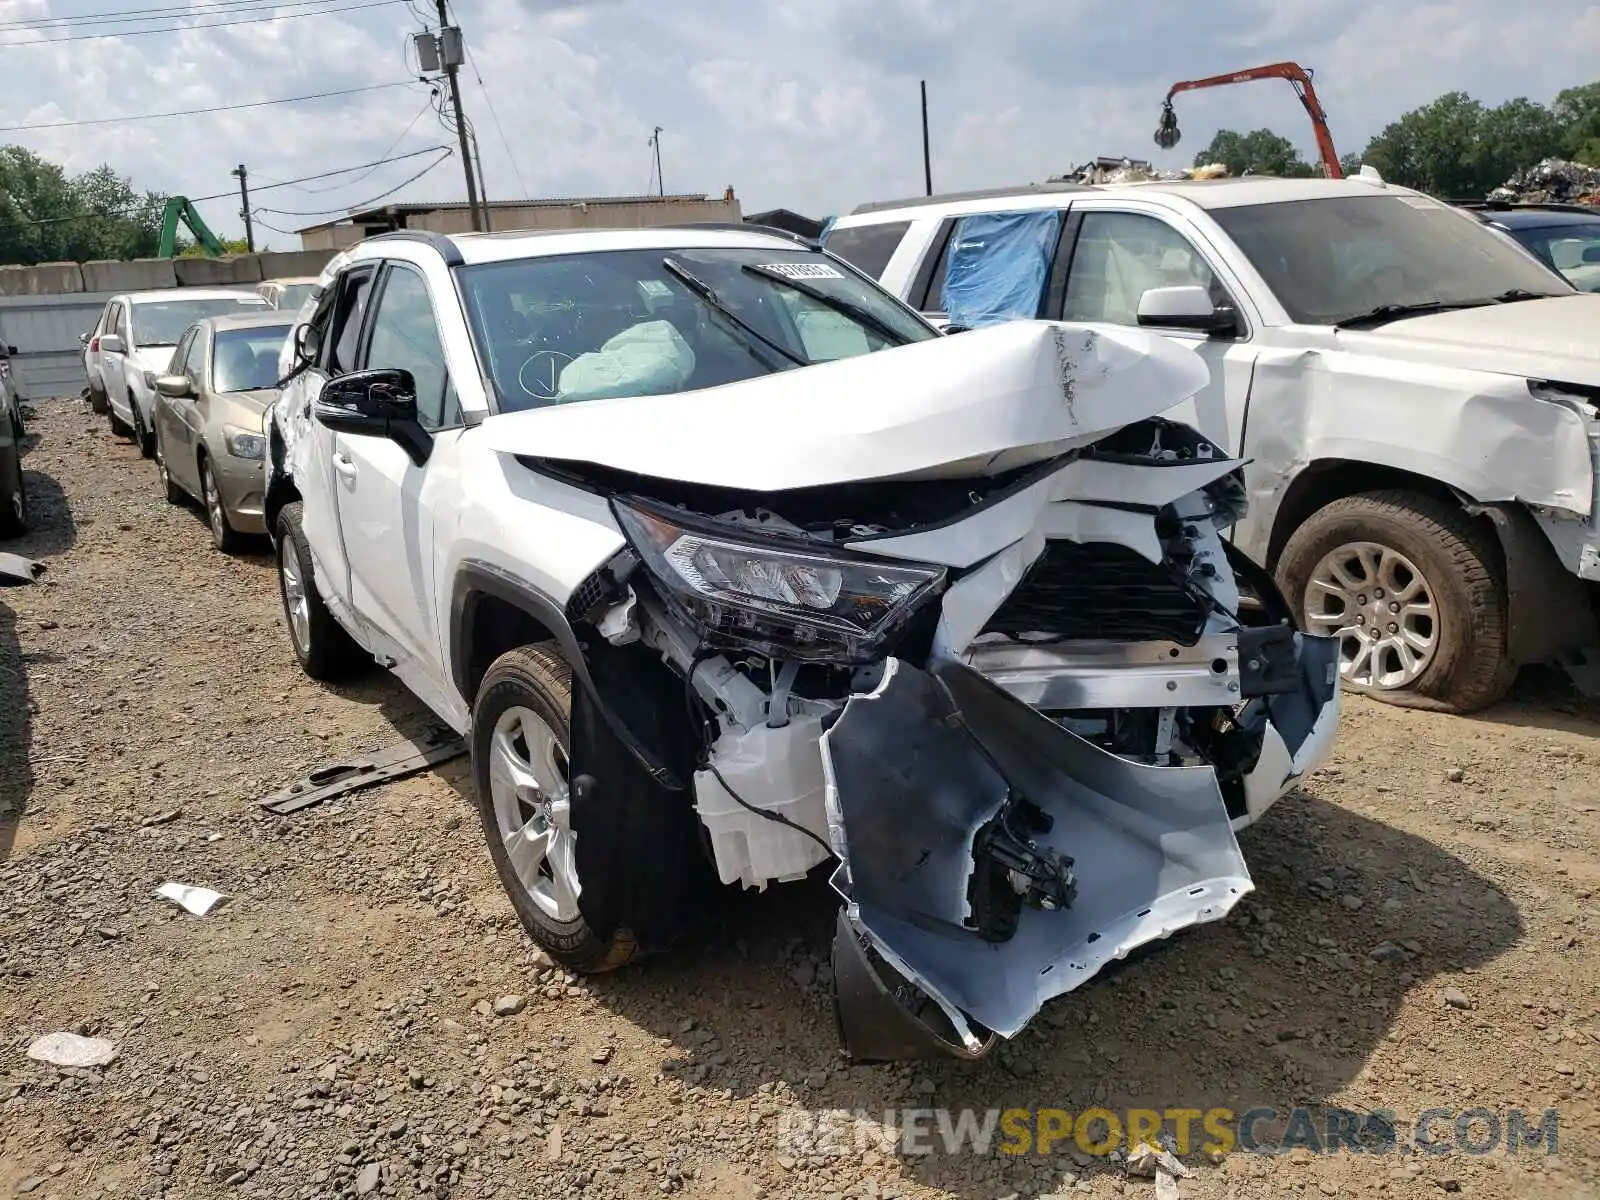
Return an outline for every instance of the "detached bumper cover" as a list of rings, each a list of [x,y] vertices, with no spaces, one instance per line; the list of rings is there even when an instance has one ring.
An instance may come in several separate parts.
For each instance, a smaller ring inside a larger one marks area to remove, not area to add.
[[[874,692],[855,696],[822,740],[830,834],[841,861],[832,882],[845,901],[834,951],[841,1032],[851,1054],[862,1060],[982,1053],[993,1036],[1011,1038],[1052,998],[1073,990],[1113,960],[1185,927],[1222,918],[1253,886],[1212,768],[1147,766],[1116,757],[1062,727],[964,664],[943,661],[926,672],[894,659]],[[1075,899],[1065,908],[1022,907],[1013,936],[987,941],[975,929],[970,887],[979,832],[1008,804],[1028,801],[1048,816],[1049,829],[1033,841],[1040,853],[1070,856],[1076,883]],[[1306,686],[1270,699],[1293,728],[1277,731],[1270,712],[1264,719],[1269,742],[1287,748],[1294,768],[1305,769],[1337,715],[1337,693],[1330,673],[1332,642],[1301,637],[1299,658]]]

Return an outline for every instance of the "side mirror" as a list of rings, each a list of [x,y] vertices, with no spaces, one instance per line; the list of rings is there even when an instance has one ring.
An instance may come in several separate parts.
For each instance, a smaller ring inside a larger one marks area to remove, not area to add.
[[[295,327],[292,334],[295,358],[300,362],[305,363],[313,362],[316,358],[319,350],[317,334],[313,326],[306,323]]]
[[[396,442],[418,466],[424,465],[431,452],[432,438],[418,421],[414,377],[404,369],[374,369],[347,374],[326,382],[315,403],[316,420],[333,432],[357,436],[386,437]]]
[[[169,398],[178,399],[194,396],[194,389],[188,377],[180,374],[168,374],[159,376],[155,379],[155,390],[161,395]]]
[[[90,332],[80,333],[79,337],[80,345],[87,346],[89,340],[91,336]]]
[[[100,337],[100,350],[104,353],[120,354],[126,352],[121,336],[116,334],[105,334]]]
[[[1181,285],[1148,289],[1140,295],[1137,311],[1138,324],[1142,327],[1194,330],[1214,334],[1232,334],[1238,331],[1238,316],[1232,309],[1216,307],[1207,288],[1197,285]]]

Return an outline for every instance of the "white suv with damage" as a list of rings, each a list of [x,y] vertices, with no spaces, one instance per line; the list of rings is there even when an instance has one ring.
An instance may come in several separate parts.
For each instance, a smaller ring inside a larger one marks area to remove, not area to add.
[[[1345,684],[1391,702],[1474,710],[1500,699],[1523,663],[1560,662],[1581,686],[1600,691],[1600,509],[1596,509],[1600,454],[1600,296],[1585,294],[1474,215],[1365,173],[1349,180],[1252,178],[1085,186],[1066,183],[863,205],[828,231],[825,244],[933,319],[971,328],[1018,317],[1104,322],[1159,330],[1204,358],[1211,377],[1189,403],[1173,413],[1246,465],[1250,511],[1229,534],[1238,547],[1270,569],[1307,629],[1340,637]]]
[[[378,236],[356,246],[326,271],[269,423],[266,493],[290,641],[307,672],[322,679],[376,658],[470,743],[478,807],[496,868],[531,936],[570,969],[600,971],[669,946],[704,919],[721,885],[796,881],[829,860],[842,905],[834,953],[842,1039],[859,1059],[978,1054],[1021,1029],[1041,1006],[1142,945],[1225,914],[1253,886],[1235,837],[1327,754],[1339,714],[1334,641],[1297,633],[1272,582],[1219,536],[1244,514],[1240,466],[1187,425],[1160,416],[1206,387],[1207,371],[1193,351],[1142,331],[1029,321],[947,339],[853,268],[797,240],[734,226],[630,231]]]

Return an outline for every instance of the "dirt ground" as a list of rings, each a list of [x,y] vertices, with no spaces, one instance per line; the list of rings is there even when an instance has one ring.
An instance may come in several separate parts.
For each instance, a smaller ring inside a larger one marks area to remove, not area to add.
[[[254,801],[314,767],[426,728],[429,716],[383,673],[332,691],[301,676],[282,630],[274,572],[266,551],[230,560],[213,552],[199,512],[166,505],[151,465],[77,400],[41,403],[26,464],[38,529],[11,549],[48,562],[44,584],[0,591],[0,1196],[384,1196],[993,1197],[1156,1195],[1153,1183],[1065,1141],[1050,1152],[894,1154],[868,1140],[806,1141],[810,1113],[939,1109],[1231,1108],[1394,1110],[1400,1146],[1388,1153],[1186,1153],[1183,1196],[1585,1197],[1600,1185],[1600,939],[1594,894],[1600,886],[1600,714],[1545,678],[1483,717],[1459,719],[1350,701],[1336,759],[1242,838],[1258,888],[1233,914],[1056,1002],[1013,1044],[980,1065],[851,1066],[839,1058],[828,989],[829,892],[823,883],[727,897],[723,924],[697,946],[599,980],[556,973],[522,935],[490,869],[463,762],[288,819],[265,817]],[[1559,1112],[1559,1151],[1460,1153],[1447,1118],[1431,1126],[1440,1144],[1413,1142],[1416,1117],[1427,1109]],[[61,1072],[24,1056],[35,1036],[56,1030],[95,1034],[115,1042],[120,1057],[105,1069]],[[153,895],[166,880],[216,887],[232,900],[197,919]],[[1264,1146],[1285,1130],[1282,1119],[1256,1127]]]

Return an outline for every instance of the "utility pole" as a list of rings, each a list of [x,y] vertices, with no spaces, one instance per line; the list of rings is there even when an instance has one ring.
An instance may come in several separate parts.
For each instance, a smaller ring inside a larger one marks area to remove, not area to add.
[[[659,137],[663,127],[655,126],[649,143],[654,147],[656,173],[658,184],[658,194],[664,198],[664,179],[662,175]]]
[[[478,188],[473,165],[473,158],[458,85],[458,69],[463,60],[462,36],[459,28],[450,26],[446,0],[435,0],[441,28],[438,41],[440,58],[447,77],[465,175],[469,207],[473,231],[483,231],[485,224],[480,206]]]
[[[247,249],[251,253],[255,253],[255,246],[253,236],[253,228],[249,198],[247,179],[247,169],[245,163],[241,163],[230,173],[239,179],[241,202],[241,215],[243,219]]]
[[[932,182],[928,114],[927,89],[926,80],[920,82],[922,137],[926,195],[933,196],[933,186]]]

